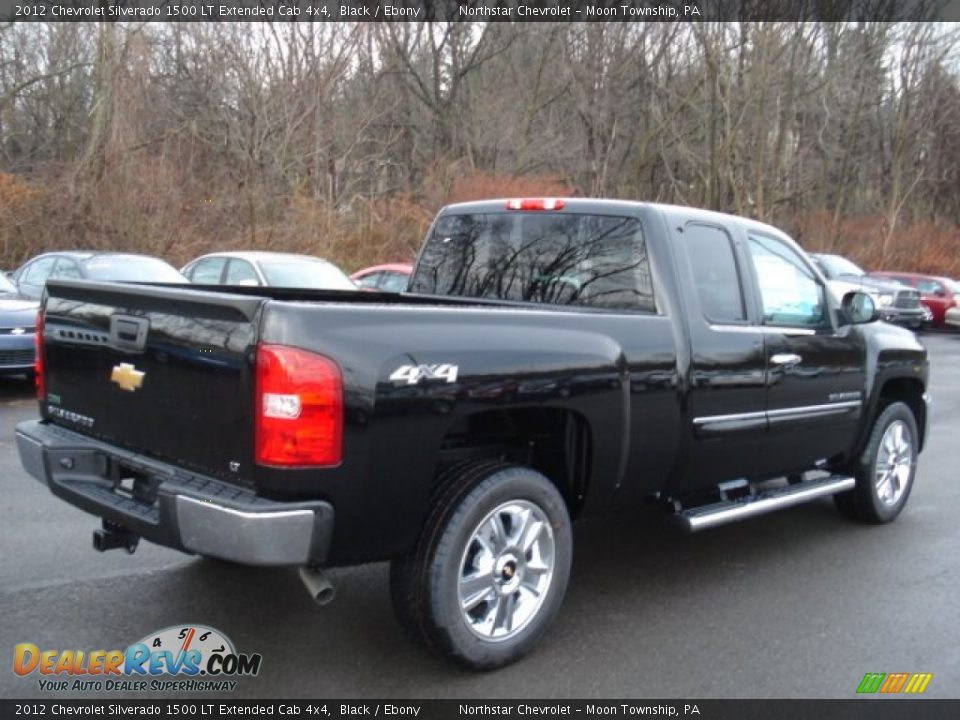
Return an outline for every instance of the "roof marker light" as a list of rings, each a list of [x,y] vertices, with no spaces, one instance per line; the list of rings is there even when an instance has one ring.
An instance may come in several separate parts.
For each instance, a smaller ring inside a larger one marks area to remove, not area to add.
[[[564,206],[564,200],[559,198],[515,198],[507,200],[506,206],[508,210],[523,210],[527,211],[540,210],[561,210]]]

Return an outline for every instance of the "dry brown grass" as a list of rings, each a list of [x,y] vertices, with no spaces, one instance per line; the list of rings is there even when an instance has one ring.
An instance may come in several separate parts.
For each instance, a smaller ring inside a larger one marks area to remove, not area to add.
[[[821,211],[810,213],[796,219],[791,225],[797,239],[807,250],[838,253],[848,257],[868,270],[899,270],[960,278],[960,227],[923,221],[899,224],[891,233],[886,218],[880,215],[863,215],[841,218],[835,223],[830,213]]]

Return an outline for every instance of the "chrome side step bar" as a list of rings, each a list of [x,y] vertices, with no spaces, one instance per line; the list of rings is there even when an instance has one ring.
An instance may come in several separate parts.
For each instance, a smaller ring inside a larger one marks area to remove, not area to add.
[[[683,510],[677,513],[677,518],[682,528],[691,533],[764,514],[841,492],[853,490],[856,478],[843,476],[829,476],[804,481],[739,498]]]

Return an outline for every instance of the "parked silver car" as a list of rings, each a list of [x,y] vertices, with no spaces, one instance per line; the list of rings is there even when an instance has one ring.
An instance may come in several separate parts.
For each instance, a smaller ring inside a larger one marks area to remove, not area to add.
[[[207,285],[257,286],[341,290],[356,290],[357,286],[346,274],[335,265],[321,258],[304,255],[270,252],[220,252],[205,255],[195,259],[182,268],[181,272],[193,283]]]
[[[29,260],[10,276],[22,297],[37,300],[41,299],[47,279],[74,279],[117,282],[172,283],[181,284],[187,282],[170,264],[156,257],[129,253],[94,251],[59,251],[41,254]]]

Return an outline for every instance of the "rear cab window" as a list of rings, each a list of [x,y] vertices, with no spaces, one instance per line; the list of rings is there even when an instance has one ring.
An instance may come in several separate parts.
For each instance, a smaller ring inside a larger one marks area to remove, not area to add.
[[[409,289],[414,293],[647,312],[656,312],[650,262],[639,218],[624,216],[562,212],[455,214],[440,217],[430,232]]]

